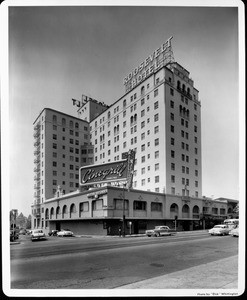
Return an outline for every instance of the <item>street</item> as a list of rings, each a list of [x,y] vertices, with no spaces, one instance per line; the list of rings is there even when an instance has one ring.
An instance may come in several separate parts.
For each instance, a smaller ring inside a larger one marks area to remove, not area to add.
[[[124,238],[114,237],[72,237],[68,238],[48,237],[46,241],[31,242],[29,236],[20,236],[20,244],[11,245],[11,288],[16,289],[114,289],[132,283],[167,274],[221,259],[230,257],[238,254],[238,239],[230,236],[211,236],[206,232],[188,232],[184,234],[178,234],[174,236],[156,237],[128,237]]]

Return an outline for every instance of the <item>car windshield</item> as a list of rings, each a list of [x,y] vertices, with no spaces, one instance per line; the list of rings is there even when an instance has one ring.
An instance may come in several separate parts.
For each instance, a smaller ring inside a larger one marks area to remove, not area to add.
[[[224,226],[219,225],[215,225],[217,226],[214,226],[214,228],[224,228]]]

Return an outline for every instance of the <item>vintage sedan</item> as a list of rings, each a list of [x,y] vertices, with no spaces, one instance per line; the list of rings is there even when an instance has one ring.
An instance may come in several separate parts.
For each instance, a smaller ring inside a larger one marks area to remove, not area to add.
[[[145,232],[148,237],[155,236],[155,237],[162,236],[168,236],[166,235],[170,236],[176,234],[176,231],[172,229],[171,229],[167,226],[155,226],[155,228],[150,230],[146,230],[146,232]]]
[[[233,236],[234,237],[239,237],[239,228],[237,225],[236,228],[232,229],[229,233],[229,235]]]
[[[209,234],[214,235],[228,235],[230,231],[230,229],[228,225],[220,224],[222,225],[216,225],[211,229],[208,231]]]
[[[71,231],[69,230],[71,229],[62,229],[61,231],[57,232],[57,236],[60,237],[73,236],[73,232]]]
[[[31,239],[32,241],[37,240],[45,240],[46,238],[46,236],[44,232],[42,231],[44,230],[39,229],[35,229],[31,231]]]

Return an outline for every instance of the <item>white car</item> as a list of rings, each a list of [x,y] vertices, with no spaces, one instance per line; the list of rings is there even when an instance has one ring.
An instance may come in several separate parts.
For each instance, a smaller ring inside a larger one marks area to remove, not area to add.
[[[159,237],[157,236],[168,235],[170,236],[176,234],[176,231],[172,229],[171,229],[167,226],[155,226],[155,228],[150,230],[146,230],[146,232],[145,232],[148,237],[154,236]]]
[[[237,227],[233,229],[229,232],[229,236],[230,235],[234,237],[239,237],[239,227],[237,225]]]
[[[32,241],[37,240],[39,240],[46,239],[45,232],[44,234],[43,230],[39,229],[35,229],[31,231],[31,239]]]
[[[214,235],[228,235],[230,230],[229,226],[228,225],[224,225],[222,224],[220,225],[216,225],[211,229],[208,231],[209,234]]]
[[[73,236],[73,232],[68,229],[63,229],[57,233],[58,238],[59,237],[72,236]]]

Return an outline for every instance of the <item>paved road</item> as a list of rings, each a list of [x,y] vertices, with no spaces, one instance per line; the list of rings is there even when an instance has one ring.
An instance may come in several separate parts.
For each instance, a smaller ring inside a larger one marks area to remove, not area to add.
[[[132,283],[171,273],[236,255],[238,251],[238,239],[229,236],[219,237],[212,237],[205,233],[191,233],[184,235],[179,235],[170,237],[150,238],[146,237],[126,238],[113,238],[109,237],[87,238],[63,238],[51,237],[47,241],[33,242],[23,239],[19,245],[11,245],[11,288],[18,289],[52,289],[56,288],[63,289],[110,289],[120,287]]]

